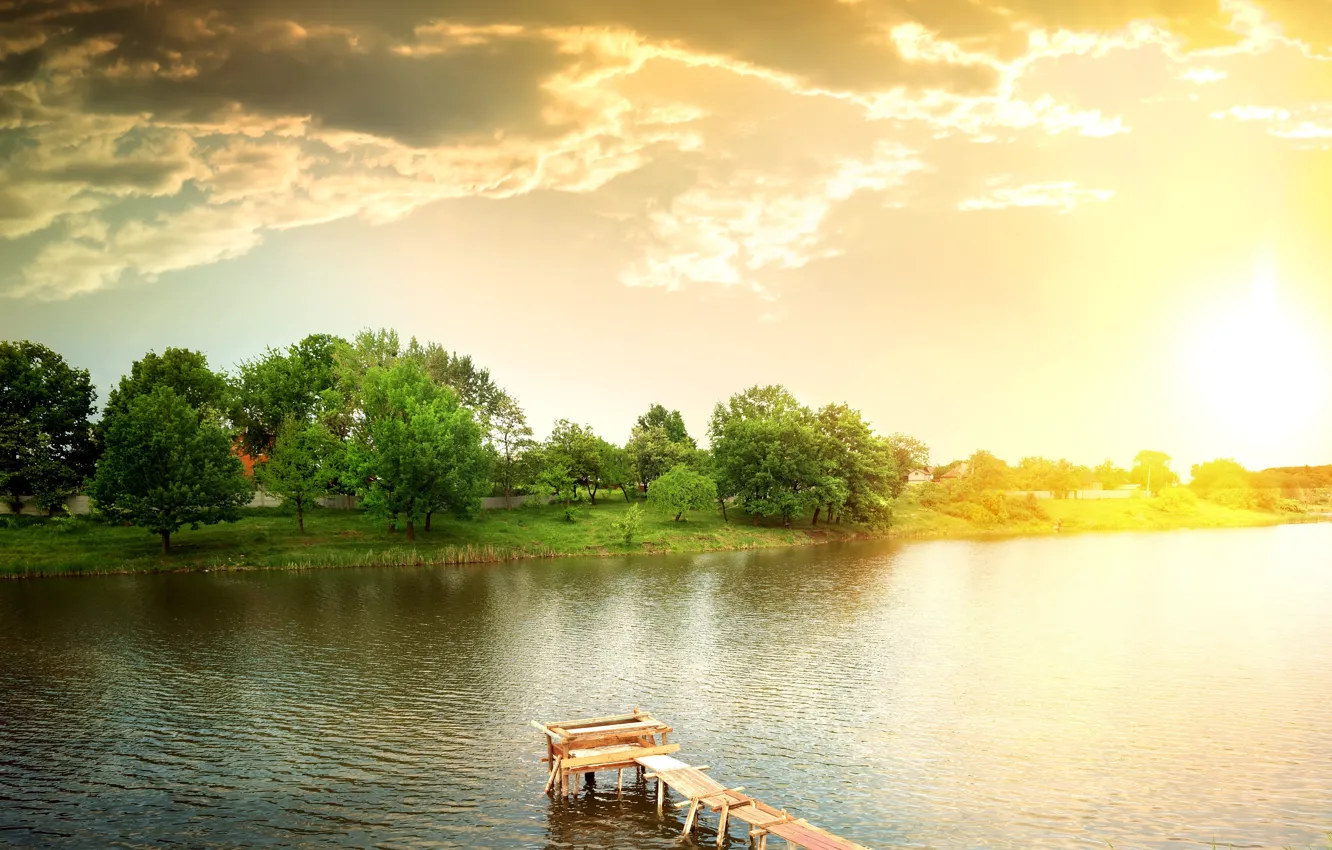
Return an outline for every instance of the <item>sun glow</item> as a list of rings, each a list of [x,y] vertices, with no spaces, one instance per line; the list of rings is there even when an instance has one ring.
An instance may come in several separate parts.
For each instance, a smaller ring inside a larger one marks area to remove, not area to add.
[[[1192,409],[1206,422],[1206,435],[1229,449],[1236,459],[1255,465],[1282,462],[1282,444],[1301,436],[1316,422],[1325,390],[1321,364],[1324,356],[1317,337],[1296,306],[1283,299],[1274,264],[1264,261],[1257,267],[1248,295],[1217,306],[1199,316],[1183,336],[1184,377]]]

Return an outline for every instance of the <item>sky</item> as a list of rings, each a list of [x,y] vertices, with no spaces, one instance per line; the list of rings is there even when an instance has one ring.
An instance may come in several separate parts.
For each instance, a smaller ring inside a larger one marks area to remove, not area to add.
[[[38,340],[90,372],[103,393],[147,350],[198,348],[220,369],[318,331],[344,335],[383,326],[472,355],[524,405],[537,432],[566,417],[619,441],[653,401],[681,410],[693,434],[703,433],[713,404],[752,384],[783,383],[810,406],[847,401],[883,431],[917,435],[942,463],[984,448],[1014,462],[1027,455],[1127,465],[1143,447],[1172,453],[1178,467],[1229,456],[1253,468],[1332,461],[1332,3],[1327,0],[1005,0],[680,0],[670,4],[632,0],[0,0],[0,338]]]

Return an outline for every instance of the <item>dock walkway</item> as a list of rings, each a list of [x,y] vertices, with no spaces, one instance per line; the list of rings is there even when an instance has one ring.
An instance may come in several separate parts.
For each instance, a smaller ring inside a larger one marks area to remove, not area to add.
[[[789,845],[814,850],[867,850],[862,846],[818,828],[803,820],[743,793],[743,787],[728,788],[705,773],[708,768],[692,766],[671,756],[680,746],[666,742],[673,729],[637,708],[628,714],[542,724],[532,723],[546,735],[549,772],[544,791],[567,795],[575,784],[570,780],[580,774],[604,770],[617,770],[617,786],[625,768],[635,768],[657,782],[657,812],[663,812],[667,788],[686,798],[675,806],[689,809],[682,832],[686,837],[697,828],[700,814],[705,810],[719,814],[717,846],[724,844],[732,818],[749,825],[748,838],[765,850],[769,834],[784,839]]]

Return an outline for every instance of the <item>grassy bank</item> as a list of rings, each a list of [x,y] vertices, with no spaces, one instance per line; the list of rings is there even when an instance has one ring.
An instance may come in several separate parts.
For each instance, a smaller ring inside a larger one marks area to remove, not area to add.
[[[615,495],[593,506],[574,507],[575,521],[566,520],[561,506],[535,506],[506,511],[485,511],[474,521],[436,517],[429,533],[418,528],[415,542],[356,511],[320,510],[306,514],[306,535],[299,534],[295,516],[279,509],[250,509],[240,522],[180,531],[172,537],[172,553],[163,556],[156,537],[139,529],[107,525],[84,519],[0,523],[0,576],[113,573],[179,570],[481,563],[556,556],[730,550],[794,545],[863,536],[864,529],[848,526],[810,528],[807,520],[791,529],[751,525],[746,518],[732,516],[729,524],[709,513],[700,513],[680,522],[646,513],[640,537],[629,547],[614,526],[629,506]]]
[[[215,570],[482,563],[528,558],[635,553],[722,551],[809,544],[874,536],[907,539],[1052,534],[1057,520],[1063,532],[1252,527],[1322,519],[1318,516],[1268,513],[1228,508],[1206,502],[1168,509],[1157,500],[1041,501],[1041,507],[1050,519],[998,525],[978,524],[923,507],[908,496],[898,503],[893,528],[875,535],[863,527],[846,525],[810,527],[808,517],[789,529],[773,525],[752,526],[748,518],[733,510],[729,524],[711,513],[700,513],[681,523],[648,514],[636,544],[627,547],[615,525],[629,507],[618,497],[575,508],[575,521],[566,521],[562,507],[545,506],[485,512],[475,521],[437,517],[430,532],[418,531],[415,542],[358,512],[319,510],[306,515],[307,534],[299,534],[294,516],[278,509],[250,509],[240,522],[181,531],[173,537],[173,552],[162,556],[157,538],[139,529],[108,525],[81,518],[52,521],[0,519],[0,576],[80,575],[177,570]]]
[[[1226,507],[1202,500],[1183,505],[1160,499],[1040,500],[1039,506],[1049,519],[1000,524],[979,524],[923,507],[908,495],[899,502],[890,536],[910,538],[939,538],[976,536],[1054,534],[1058,523],[1061,533],[1258,527],[1294,523],[1324,521],[1322,514],[1301,514],[1266,512]]]

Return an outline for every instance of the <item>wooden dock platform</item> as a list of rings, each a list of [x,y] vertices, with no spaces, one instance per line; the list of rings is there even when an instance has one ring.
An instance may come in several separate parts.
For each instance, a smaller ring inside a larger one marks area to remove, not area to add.
[[[698,828],[700,815],[706,810],[719,815],[717,845],[723,845],[733,819],[748,824],[748,837],[761,850],[766,850],[768,835],[775,835],[792,846],[815,850],[863,850],[867,848],[818,828],[806,821],[743,793],[743,788],[728,788],[705,773],[708,768],[692,766],[673,757],[680,745],[667,742],[671,727],[636,707],[631,713],[548,723],[532,722],[546,736],[548,773],[544,792],[566,795],[576,792],[576,776],[603,770],[617,770],[617,788],[622,784],[623,770],[631,767],[648,779],[655,779],[658,814],[663,812],[668,788],[686,798],[674,806],[689,809],[682,833],[686,837]]]

